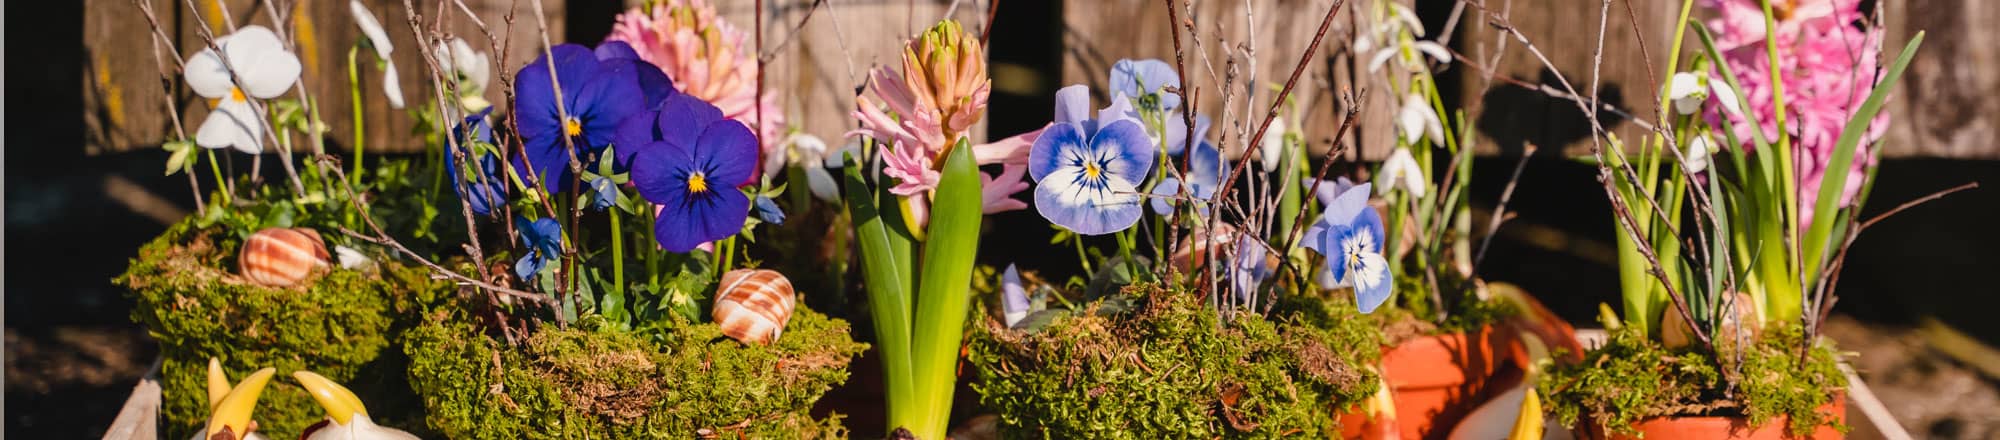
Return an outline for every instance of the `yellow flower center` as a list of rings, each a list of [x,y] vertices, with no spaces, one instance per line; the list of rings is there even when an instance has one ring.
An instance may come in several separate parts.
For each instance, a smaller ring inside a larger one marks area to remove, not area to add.
[[[708,191],[708,185],[704,173],[700,172],[696,172],[689,175],[687,180],[690,193],[701,193]]]
[[[1085,174],[1088,179],[1098,179],[1104,170],[1094,163],[1085,164]]]
[[[230,99],[236,102],[246,102],[247,98],[241,89],[237,87],[231,87],[230,92]]]
[[[583,128],[580,123],[576,118],[572,117],[570,118],[566,118],[564,122],[564,132],[569,136],[578,136],[582,134]]]

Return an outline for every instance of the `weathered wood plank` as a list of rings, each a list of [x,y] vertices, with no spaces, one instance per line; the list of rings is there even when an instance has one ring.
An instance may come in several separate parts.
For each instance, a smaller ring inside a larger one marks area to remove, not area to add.
[[[1212,117],[1216,121],[1209,138],[1231,137],[1221,142],[1231,156],[1239,154],[1244,141],[1262,120],[1278,90],[1297,65],[1333,1],[1326,0],[1197,1],[1191,14],[1182,13],[1183,23],[1192,22],[1196,32],[1182,32],[1181,39],[1186,56],[1183,83],[1198,95],[1198,112]],[[1173,64],[1175,56],[1168,13],[1164,2],[1145,0],[1110,0],[1094,2],[1068,2],[1063,15],[1063,84],[1084,84],[1091,87],[1102,104],[1109,70],[1118,59],[1158,58]],[[1369,90],[1358,131],[1360,148],[1369,158],[1383,157],[1393,143],[1388,107],[1392,95],[1376,76],[1366,72],[1365,61],[1356,63],[1349,49],[1357,23],[1357,2],[1349,1],[1291,93],[1307,108],[1304,126],[1314,151],[1325,151],[1331,144],[1329,136],[1338,128],[1333,95],[1327,91],[1359,91],[1363,86]],[[1291,124],[1300,124],[1287,109],[1280,112]],[[1224,86],[1233,89],[1224,110]]]
[[[159,72],[164,68],[152,59],[153,40],[146,20],[131,0],[85,0],[85,111],[87,151],[94,154],[154,147],[175,135],[162,95],[170,93],[190,137],[208,113],[208,104],[186,88],[177,72],[172,75],[171,93],[160,88]],[[351,104],[346,64],[348,50],[362,37],[344,0],[301,0],[274,2],[287,13],[281,33],[294,41],[303,65],[302,82],[317,101],[330,130],[327,134],[329,151],[343,150],[352,143]],[[186,58],[205,47],[198,22],[206,19],[213,33],[227,33],[223,12],[239,26],[254,24],[272,27],[271,3],[247,0],[194,0],[198,10],[189,10],[187,1],[141,0],[151,2],[168,37],[173,39],[175,53],[162,52],[168,72],[175,69],[172,58]],[[421,152],[422,139],[411,134],[417,120],[407,111],[390,109],[380,87],[382,72],[375,68],[372,52],[357,53],[369,151]],[[406,100],[412,110],[433,101],[419,43],[408,25],[402,0],[363,0],[376,14],[396,48],[393,54]],[[512,44],[503,67],[508,73],[523,66],[539,51],[540,39],[531,4],[516,0],[465,0],[468,7]],[[443,3],[452,18],[448,30],[473,44],[478,51],[498,53],[453,3]],[[560,44],[563,27],[563,0],[544,1],[552,40]],[[498,71],[486,95],[496,102],[501,99]],[[438,2],[412,1],[427,18]],[[511,8],[517,8],[510,34],[506,17]]]
[[[1889,30],[1884,58],[1895,56],[1895,51],[1918,31],[1927,31],[1925,43],[1905,73],[1888,107],[1892,120],[1883,154],[1890,157],[1941,157],[1967,159],[2000,159],[2000,102],[1992,98],[2000,93],[2000,39],[1990,34],[2000,23],[2000,3],[1982,0],[1911,0],[1882,2]]]

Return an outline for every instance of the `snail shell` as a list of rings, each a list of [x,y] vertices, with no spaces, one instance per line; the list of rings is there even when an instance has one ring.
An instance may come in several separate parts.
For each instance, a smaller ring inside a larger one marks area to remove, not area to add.
[[[239,270],[244,277],[255,283],[272,286],[290,286],[304,279],[316,268],[328,265],[329,253],[316,231],[306,228],[267,228],[257,232],[245,240],[239,256]]]
[[[775,271],[760,269],[737,269],[722,275],[713,311],[713,318],[725,334],[745,343],[768,344],[779,336],[795,308],[795,295],[793,286],[785,276]]]

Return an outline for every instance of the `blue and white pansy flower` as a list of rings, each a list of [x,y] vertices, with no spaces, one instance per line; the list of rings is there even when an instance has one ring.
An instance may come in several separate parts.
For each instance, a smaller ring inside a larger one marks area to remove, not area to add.
[[[1190,168],[1179,176],[1169,176],[1160,180],[1152,189],[1151,206],[1155,213],[1162,215],[1170,215],[1177,204],[1177,200],[1183,193],[1183,178],[1189,198],[1197,200],[1193,203],[1201,216],[1207,216],[1209,211],[1204,201],[1212,197],[1218,187],[1224,170],[1220,152],[1213,144],[1203,141],[1196,147],[1192,156],[1187,158]]]
[[[1382,253],[1382,245],[1385,239],[1384,226],[1379,214],[1367,203],[1372,184],[1362,183],[1336,195],[1307,233],[1304,246],[1326,257],[1334,282],[1352,286],[1356,295],[1356,303],[1361,313],[1370,313],[1384,303],[1391,296],[1394,284],[1389,272],[1388,263]]]
[[[1173,93],[1163,93],[1163,89],[1167,87],[1180,88],[1181,79],[1173,67],[1162,60],[1154,59],[1136,60],[1122,59],[1114,63],[1109,74],[1109,86],[1113,92],[1138,101],[1139,110],[1164,112],[1170,112],[1180,105],[1180,96]]]
[[[1030,175],[1037,183],[1035,203],[1038,212],[1051,222],[1083,235],[1100,235],[1121,231],[1134,225],[1143,213],[1138,185],[1150,174],[1158,151],[1138,121],[1125,116],[1123,97],[1114,98],[1112,105],[1098,113],[1099,119],[1088,119],[1089,90],[1083,85],[1072,85],[1057,92],[1054,123],[1035,140],[1029,152]]]

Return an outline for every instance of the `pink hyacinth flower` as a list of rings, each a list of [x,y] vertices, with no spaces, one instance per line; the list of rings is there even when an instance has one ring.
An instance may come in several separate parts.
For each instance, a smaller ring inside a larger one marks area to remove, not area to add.
[[[658,67],[672,79],[679,90],[716,106],[729,118],[756,128],[761,142],[760,171],[765,176],[775,174],[784,162],[781,146],[785,117],[773,93],[767,93],[761,102],[757,99],[756,80],[758,65],[755,54],[744,45],[744,33],[720,17],[705,0],[662,0],[650,11],[630,10],[618,16],[606,41],[623,41],[630,45],[640,57]]]

